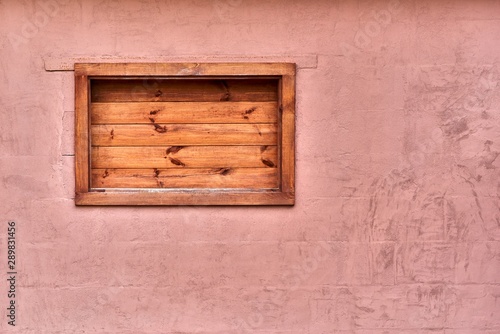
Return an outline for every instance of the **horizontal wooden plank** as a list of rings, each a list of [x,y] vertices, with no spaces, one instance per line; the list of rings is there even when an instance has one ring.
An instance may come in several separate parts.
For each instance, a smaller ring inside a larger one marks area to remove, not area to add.
[[[198,145],[277,145],[277,126],[274,124],[161,124],[151,122],[150,124],[132,125],[95,125],[91,127],[92,146],[158,146],[173,145],[177,146]]]
[[[169,147],[92,147],[91,154],[91,168],[181,168],[188,167],[199,168],[203,167],[212,168],[243,167],[276,167],[278,163],[277,146],[171,146]]]
[[[278,80],[273,79],[160,79],[95,79],[91,81],[91,102],[134,102],[143,101],[184,102],[207,102],[230,101],[277,101],[278,97]]]
[[[274,188],[278,188],[278,174],[277,168],[185,168],[183,169],[92,169],[92,188],[213,188],[269,189]]]
[[[97,206],[108,205],[140,205],[144,206],[159,205],[294,205],[294,193],[281,192],[277,191],[206,191],[166,191],[162,188],[157,191],[114,191],[77,193],[75,199],[75,205],[93,205]]]
[[[142,123],[147,124],[151,123],[151,118],[157,123],[276,123],[278,116],[278,106],[277,102],[132,102],[128,103],[91,103],[91,120],[92,124],[137,124]]]
[[[292,63],[273,63],[269,62],[251,63],[234,62],[232,63],[107,63],[78,63],[74,65],[75,73],[93,76],[136,75],[153,76],[160,75],[183,76],[206,76],[239,75],[277,75],[294,74],[296,66]]]

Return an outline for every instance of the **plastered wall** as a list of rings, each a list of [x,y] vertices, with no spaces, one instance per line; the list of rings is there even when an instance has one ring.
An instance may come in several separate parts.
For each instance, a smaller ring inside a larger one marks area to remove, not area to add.
[[[149,334],[154,333],[250,333],[467,334],[500,333],[500,0],[344,0],[271,0],[161,1],[131,0],[2,0],[0,10],[0,332],[36,334],[97,333]],[[298,63],[296,119],[296,206],[289,207],[74,207],[73,133],[74,107],[73,62],[81,61],[289,61]],[[16,246],[16,327],[8,325],[7,221],[17,223]]]

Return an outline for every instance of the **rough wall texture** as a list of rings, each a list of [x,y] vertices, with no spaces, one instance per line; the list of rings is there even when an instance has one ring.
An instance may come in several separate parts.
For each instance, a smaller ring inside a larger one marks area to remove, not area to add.
[[[453,334],[500,333],[500,0],[409,0],[391,1],[279,0],[156,1],[134,0],[4,0],[0,2],[0,218],[0,310],[0,333],[266,333]],[[297,60],[300,66],[297,81],[297,204],[293,207],[166,207],[150,208],[116,207],[74,207],[73,134],[74,95],[71,65],[77,58],[99,60],[227,60],[272,55],[274,60]],[[17,327],[7,325],[6,236],[7,220],[18,222]]]

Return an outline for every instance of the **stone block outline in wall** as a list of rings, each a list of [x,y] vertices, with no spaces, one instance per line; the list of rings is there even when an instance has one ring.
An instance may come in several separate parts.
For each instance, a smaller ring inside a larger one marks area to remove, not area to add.
[[[75,64],[76,109],[75,126],[76,149],[75,153],[76,205],[294,205],[294,163],[295,63],[193,63],[189,64],[171,63],[121,63],[117,64]]]

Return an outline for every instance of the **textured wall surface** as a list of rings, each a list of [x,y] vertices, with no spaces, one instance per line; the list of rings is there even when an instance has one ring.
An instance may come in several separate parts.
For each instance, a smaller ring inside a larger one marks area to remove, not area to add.
[[[336,0],[218,0],[214,1],[142,0],[1,0],[0,13],[0,265],[0,331],[32,334],[99,333],[250,333],[467,334],[500,332],[500,58],[500,1],[496,0]],[[297,204],[293,207],[74,207],[73,137],[74,101],[72,63],[78,59],[155,61],[261,59],[297,61]],[[8,219],[17,221],[17,327],[7,325],[6,237]]]

